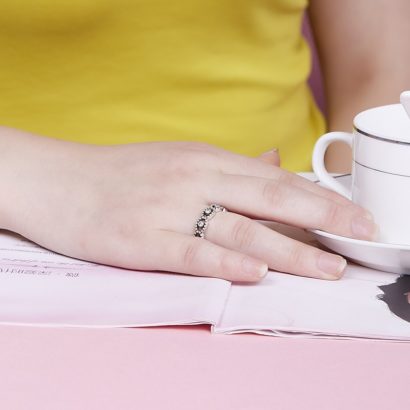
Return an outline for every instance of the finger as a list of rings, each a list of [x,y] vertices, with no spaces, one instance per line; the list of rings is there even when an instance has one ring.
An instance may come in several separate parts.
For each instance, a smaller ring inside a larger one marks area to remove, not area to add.
[[[211,145],[206,145],[202,150],[208,154],[205,158],[209,165],[219,172],[230,174],[259,177],[278,180],[293,186],[305,189],[316,194],[343,204],[348,205],[351,201],[335,192],[325,188],[298,175],[280,168],[258,158],[252,158],[247,156],[236,154],[226,150],[220,149]],[[198,152],[198,146],[196,145],[195,151]],[[185,142],[179,144],[188,144]]]
[[[346,266],[346,260],[339,256],[318,249],[289,238],[274,231],[253,220],[230,212],[217,214],[208,227],[206,235],[207,239],[225,248],[231,249],[266,262],[270,269],[308,277],[332,280],[340,278]]]
[[[140,247],[129,254],[134,256],[135,264],[137,261],[135,255],[140,255],[138,259],[138,269],[147,270],[161,270],[200,276],[214,277],[224,279],[231,281],[254,282],[261,280],[267,273],[268,268],[266,263],[250,256],[219,246],[207,240],[177,233],[166,231],[158,231],[154,234],[145,238],[144,242],[151,245],[145,249],[143,258]]]
[[[301,176],[278,167],[261,160],[258,158],[251,158],[231,153],[223,155],[223,161],[220,162],[219,167],[224,173],[237,175],[252,176],[271,179],[285,183],[289,185],[303,189],[321,196],[346,205],[350,204],[351,201],[335,192],[325,188]]]
[[[377,227],[372,220],[371,215],[360,207],[352,203],[347,206],[299,188],[275,180],[252,177],[229,175],[222,175],[219,182],[214,187],[213,198],[208,199],[225,206],[230,211],[260,219],[265,219],[309,229],[320,229],[335,234],[360,239],[374,239],[377,233]]]
[[[256,158],[268,164],[269,165],[273,165],[279,167],[280,165],[280,158],[279,153],[277,149],[273,149],[269,151],[262,154],[258,157]]]

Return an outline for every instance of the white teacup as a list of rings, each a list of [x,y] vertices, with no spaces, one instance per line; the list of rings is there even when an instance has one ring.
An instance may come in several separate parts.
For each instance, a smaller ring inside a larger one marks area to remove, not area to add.
[[[401,95],[402,104],[388,105],[370,109],[359,113],[354,119],[354,128],[353,133],[339,132],[331,132],[321,137],[316,143],[313,154],[313,169],[320,181],[327,187],[347,197],[371,212],[380,228],[379,241],[386,243],[403,244],[410,245],[410,119],[406,112],[410,112],[410,93],[406,92]],[[352,186],[350,192],[326,171],[324,164],[324,158],[326,150],[331,143],[337,141],[343,141],[353,147]]]

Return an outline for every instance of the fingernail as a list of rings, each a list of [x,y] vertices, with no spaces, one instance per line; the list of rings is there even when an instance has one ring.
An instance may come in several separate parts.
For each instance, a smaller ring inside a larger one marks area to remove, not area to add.
[[[274,148],[261,154],[262,156],[264,155],[268,155],[273,153],[277,153],[280,151],[276,148]]]
[[[268,268],[267,264],[261,262],[255,259],[249,258],[245,258],[242,263],[242,271],[244,274],[256,277],[261,278],[265,277],[268,271]]]
[[[369,220],[370,221],[374,222],[374,218],[372,214],[368,211],[364,211],[366,212],[363,215],[363,217]]]
[[[358,239],[367,239],[371,240],[376,238],[378,230],[378,226],[373,222],[373,216],[369,213],[367,213],[362,216],[357,216],[353,218],[352,223],[352,232],[354,236]]]
[[[341,256],[327,253],[321,253],[317,261],[317,265],[319,269],[323,272],[323,278],[328,279],[336,279],[340,277],[344,270],[347,264],[346,260],[343,258]]]

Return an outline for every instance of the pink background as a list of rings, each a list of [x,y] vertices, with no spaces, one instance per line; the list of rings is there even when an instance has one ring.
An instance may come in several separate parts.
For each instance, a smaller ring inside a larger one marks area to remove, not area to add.
[[[376,342],[299,339],[283,339],[252,335],[211,335],[207,327],[191,328],[117,329],[103,330],[81,329],[54,329],[1,326],[0,331],[0,407],[5,410],[53,410],[84,409],[90,410],[127,409],[201,409],[214,410],[225,409],[274,410],[302,409],[329,410],[410,409],[410,344]]]
[[[191,328],[116,329],[103,330],[83,329],[56,329],[0,326],[0,408],[6,410],[38,410],[173,409],[222,409],[249,410],[272,409],[282,410],[293,409],[337,410],[354,409],[410,409],[410,344],[361,341],[347,341],[300,339],[281,339],[251,335],[224,336],[211,334],[206,326]],[[324,106],[317,60],[311,80],[320,105]]]

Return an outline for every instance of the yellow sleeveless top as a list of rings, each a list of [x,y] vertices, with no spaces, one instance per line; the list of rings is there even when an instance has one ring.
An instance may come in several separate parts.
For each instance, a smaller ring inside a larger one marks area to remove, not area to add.
[[[301,19],[308,0],[25,0],[1,0],[0,5],[0,124],[58,138],[94,144],[120,144],[133,142],[182,140],[205,141],[242,154],[257,155],[274,147],[279,147],[284,167],[294,170],[310,169],[310,155],[315,140],[324,130],[323,119],[314,103],[306,81],[310,68],[309,48],[300,34]]]

